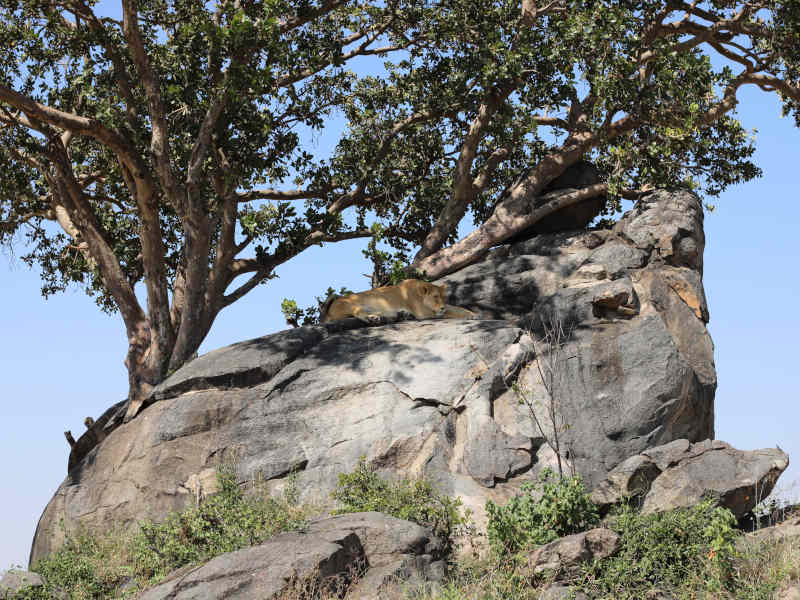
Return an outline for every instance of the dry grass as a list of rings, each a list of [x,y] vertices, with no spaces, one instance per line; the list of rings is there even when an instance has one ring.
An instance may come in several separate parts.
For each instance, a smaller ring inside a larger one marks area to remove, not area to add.
[[[734,565],[735,578],[740,583],[743,593],[740,597],[747,598],[771,598],[777,591],[800,581],[800,537],[777,539],[753,539],[747,536],[737,545],[738,553]]]
[[[293,577],[279,595],[275,596],[273,600],[340,600],[348,597],[360,581],[367,569],[362,561],[349,565],[346,573],[327,576],[321,576],[318,569],[305,577]]]

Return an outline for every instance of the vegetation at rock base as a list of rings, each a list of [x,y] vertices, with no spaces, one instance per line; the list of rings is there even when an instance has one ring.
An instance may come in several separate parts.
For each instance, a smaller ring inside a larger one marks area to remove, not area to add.
[[[470,514],[461,511],[461,501],[436,492],[430,482],[424,479],[391,481],[381,478],[363,456],[353,473],[339,475],[339,480],[332,496],[340,506],[332,514],[374,511],[381,512],[428,527],[442,540],[446,556],[452,552],[457,538],[469,533],[471,528]]]
[[[800,582],[800,538],[743,543],[732,514],[708,500],[690,508],[643,516],[632,506],[623,506],[602,524],[618,533],[622,545],[615,556],[585,564],[581,572],[564,583],[596,600],[645,600],[662,591],[678,599],[770,600],[790,582]],[[300,529],[312,509],[297,505],[291,480],[283,498],[275,499],[260,493],[243,493],[230,467],[219,470],[219,493],[179,514],[173,514],[161,524],[143,523],[139,531],[126,535],[89,536],[82,532],[69,536],[63,547],[33,567],[47,581],[44,588],[26,588],[3,599],[16,600],[130,598],[181,566],[202,563],[216,555],[264,541],[278,531]],[[480,558],[477,554],[451,557],[449,572],[440,586],[426,589],[407,586],[400,580],[386,590],[386,600],[538,600],[543,590],[553,582],[553,573],[533,574],[527,564],[527,552],[538,544],[597,525],[597,514],[577,477],[559,479],[552,472],[544,474],[535,486],[503,506],[490,509],[489,538],[492,551]],[[460,510],[460,501],[438,494],[427,481],[385,481],[362,460],[352,473],[343,474],[333,495],[340,504],[337,513],[376,510],[436,528],[442,536],[450,536],[450,551],[458,533],[460,542],[476,534]],[[330,600],[347,597],[348,586],[359,578],[357,572],[322,586],[313,578],[291,582],[279,600]]]
[[[506,505],[500,506],[489,500],[486,507],[488,515],[487,535],[492,550],[499,556],[507,556],[548,543],[560,537],[587,530],[599,521],[599,514],[596,506],[591,502],[579,476],[560,477],[550,469],[543,469],[536,485],[529,483],[522,484],[522,494],[511,499]]]
[[[278,532],[301,529],[306,521],[306,510],[294,505],[291,488],[280,501],[265,495],[247,497],[239,485],[233,467],[223,466],[218,472],[219,491],[198,506],[179,513],[173,513],[162,523],[143,522],[135,539],[134,558],[137,573],[151,581],[157,580],[175,569],[185,565],[201,563],[214,556],[261,543]]]
[[[725,591],[733,593],[737,587],[733,574],[734,542],[739,533],[736,529],[736,520],[729,510],[717,507],[711,498],[691,508],[647,515],[640,514],[627,505],[611,520],[610,527],[620,535],[621,547],[616,555],[590,566],[582,586],[594,596],[618,598],[624,600],[644,597],[654,589],[671,590],[690,586],[713,597],[722,595]]]
[[[32,567],[45,578],[45,588],[32,588],[12,596],[13,600],[41,600],[58,597],[63,590],[74,600],[84,600],[117,597],[132,597],[136,592],[157,582],[169,573],[185,565],[202,563],[217,555],[260,543],[279,532],[302,529],[313,507],[297,505],[291,481],[282,498],[273,498],[258,489],[247,491],[238,484],[234,468],[229,465],[221,465],[217,473],[218,493],[181,512],[170,514],[163,523],[141,522],[136,532],[93,536],[80,532],[68,536],[64,546]]]
[[[472,0],[323,0],[207,3],[184,0],[120,0],[120,4],[75,0],[0,1],[0,244],[23,242],[22,261],[41,270],[44,296],[78,285],[104,310],[121,314],[127,337],[131,418],[152,388],[195,353],[221,311],[276,276],[276,270],[312,247],[361,238],[375,264],[374,284],[409,266],[435,278],[468,264],[555,211],[598,195],[606,196],[606,211],[616,211],[621,197],[637,198],[654,186],[683,185],[713,196],[729,185],[758,176],[751,137],[734,116],[738,92],[748,85],[779,94],[786,114],[800,122],[800,9],[796,0],[630,0],[476,1]],[[571,166],[587,158],[599,168],[601,180],[577,190],[547,194],[547,186]],[[304,141],[326,131],[339,138],[330,155],[315,155]],[[459,240],[459,226],[469,217],[475,229]],[[358,69],[371,57],[378,69]]]

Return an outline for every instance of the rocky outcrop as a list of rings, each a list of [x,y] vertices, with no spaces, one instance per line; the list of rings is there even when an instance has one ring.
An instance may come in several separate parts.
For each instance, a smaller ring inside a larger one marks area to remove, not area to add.
[[[701,202],[690,193],[661,191],[647,195],[611,230],[547,234],[493,250],[485,259],[440,281],[448,283],[449,303],[478,311],[482,320],[431,320],[370,326],[353,319],[285,331],[210,352],[181,368],[154,391],[144,410],[128,424],[113,416],[105,423],[103,439],[78,460],[43,512],[33,544],[31,560],[45,556],[63,540],[61,520],[69,531],[79,523],[90,532],[123,527],[144,518],[160,519],[213,489],[214,469],[221,461],[235,461],[241,480],[261,478],[273,492],[282,490],[286,476],[294,471],[301,500],[328,500],[339,473],[353,470],[362,454],[386,476],[427,475],[444,493],[460,497],[482,523],[487,498],[502,504],[545,466],[554,466],[557,458],[548,444],[547,404],[556,397],[562,435],[562,459],[574,465],[592,487],[620,462],[651,447],[684,438],[693,442],[713,437],[713,397],[716,384],[712,344],[704,325],[708,317],[701,281],[703,240]],[[541,363],[556,354],[542,340],[548,320],[563,324],[567,334],[552,395],[540,376]],[[522,396],[528,400],[545,428],[536,428]]]
[[[652,513],[693,506],[708,497],[716,498],[720,506],[730,509],[737,518],[743,517],[770,494],[780,474],[788,467],[789,457],[779,449],[765,449],[750,451],[740,451],[721,441],[705,441],[693,444],[683,439],[645,451],[624,461],[610,472],[605,480],[594,489],[591,499],[605,512],[611,506],[630,498],[638,498],[644,513]]]
[[[426,529],[415,524],[378,513],[356,513],[337,516],[313,522],[302,532],[280,534],[259,545],[221,555],[190,571],[182,570],[140,596],[140,600],[186,600],[200,598],[219,598],[248,600],[254,598],[268,600],[283,592],[291,585],[298,584],[317,590],[350,588],[348,597],[360,600],[377,600],[382,589],[398,578],[422,582],[439,580],[443,573],[443,563],[434,560],[442,551],[440,542]]]
[[[646,196],[609,231],[581,231],[538,236],[527,241],[495,249],[486,259],[441,280],[448,284],[449,303],[461,305],[488,318],[507,319],[540,338],[552,320],[562,323],[570,334],[559,364],[555,391],[566,432],[562,441],[578,470],[593,487],[617,464],[642,450],[684,437],[692,441],[713,439],[713,400],[716,384],[712,343],[705,326],[709,316],[701,279],[704,242],[702,206],[696,197],[686,192],[659,191]],[[493,402],[494,421],[509,435],[540,437],[516,391],[499,395]],[[518,375],[516,388],[532,398],[544,423],[550,396],[543,383],[536,361],[527,363]],[[538,349],[547,365],[548,345],[540,342]]]
[[[742,551],[749,547],[756,546],[763,544],[774,544],[780,541],[784,541],[795,544],[800,543],[800,516],[794,516],[786,520],[777,524],[750,532],[743,536],[737,540],[737,548]]]

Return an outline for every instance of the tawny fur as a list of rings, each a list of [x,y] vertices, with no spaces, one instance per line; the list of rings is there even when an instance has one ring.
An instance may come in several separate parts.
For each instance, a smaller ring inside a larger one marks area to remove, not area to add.
[[[477,319],[479,315],[469,310],[458,306],[446,304],[440,316],[447,319]]]
[[[440,316],[445,307],[445,298],[446,286],[440,286],[414,279],[403,280],[399,285],[382,287],[333,299],[322,316],[321,322],[325,322],[353,317],[366,321],[376,320],[382,317],[393,318],[404,312],[412,314],[416,319],[426,319]]]

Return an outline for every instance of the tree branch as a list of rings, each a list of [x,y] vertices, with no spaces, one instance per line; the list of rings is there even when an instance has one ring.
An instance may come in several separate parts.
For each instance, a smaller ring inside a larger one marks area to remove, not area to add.
[[[424,240],[414,260],[420,260],[430,255],[442,247],[447,238],[457,227],[471,202],[473,202],[479,190],[473,184],[472,167],[479,145],[484,137],[485,131],[494,115],[505,102],[510,94],[518,87],[518,81],[509,81],[489,91],[480,106],[461,145],[461,150],[454,170],[452,194],[440,213],[435,224]]]
[[[236,193],[236,198],[238,202],[243,203],[259,200],[283,200],[287,201],[308,199],[315,198],[321,198],[325,196],[325,192],[321,191],[303,189],[287,190],[279,190],[268,188],[270,189],[254,190],[242,193]]]
[[[184,215],[184,205],[185,195],[171,169],[169,130],[160,90],[160,83],[147,55],[138,25],[138,9],[136,0],[122,0],[123,16],[123,32],[131,50],[132,57],[141,78],[148,102],[151,127],[151,152],[157,173],[163,189],[178,215]]]

